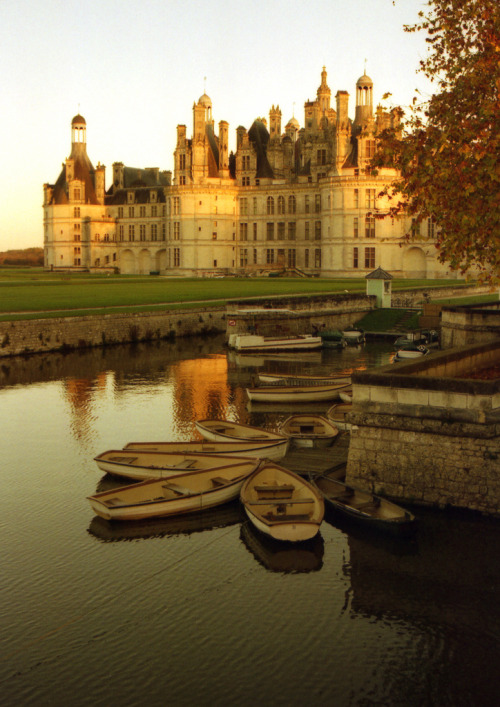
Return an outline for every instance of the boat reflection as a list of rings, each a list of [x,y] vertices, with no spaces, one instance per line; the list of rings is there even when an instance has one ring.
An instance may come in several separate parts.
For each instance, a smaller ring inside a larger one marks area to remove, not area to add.
[[[322,360],[322,355],[321,351],[302,352],[292,353],[294,352],[272,354],[267,352],[256,354],[248,354],[237,353],[233,351],[227,351],[227,359],[230,364],[245,367],[247,366],[260,367],[266,366],[266,362],[279,362],[300,363],[304,362],[316,364],[321,364]]]
[[[244,522],[245,516],[239,500],[226,504],[197,513],[169,517],[129,522],[109,522],[98,516],[92,519],[87,532],[103,542],[111,542],[163,537],[175,535],[187,535],[229,526]]]
[[[323,565],[324,543],[323,539],[319,533],[311,540],[299,543],[293,543],[280,542],[267,537],[255,530],[248,521],[242,524],[240,532],[240,539],[247,549],[263,567],[273,572],[284,573],[306,573],[320,570]]]

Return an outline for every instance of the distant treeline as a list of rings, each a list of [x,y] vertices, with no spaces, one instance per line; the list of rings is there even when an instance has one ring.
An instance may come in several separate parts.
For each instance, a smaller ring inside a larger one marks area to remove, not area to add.
[[[35,266],[39,267],[44,265],[43,248],[35,247],[31,248],[14,250],[9,250],[5,252],[0,252],[0,266],[22,266],[24,267]]]

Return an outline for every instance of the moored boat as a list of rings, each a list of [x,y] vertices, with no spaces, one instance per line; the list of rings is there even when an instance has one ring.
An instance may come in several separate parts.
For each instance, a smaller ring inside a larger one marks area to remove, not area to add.
[[[352,387],[348,387],[340,391],[339,396],[341,401],[345,403],[352,403],[353,398],[353,394]]]
[[[346,419],[347,414],[351,412],[353,407],[351,403],[338,403],[333,405],[327,410],[326,415],[328,419],[336,425],[339,429],[344,430],[349,430],[351,425]]]
[[[251,426],[227,420],[211,419],[203,419],[195,422],[195,427],[202,437],[208,440],[217,441],[253,441],[255,442],[283,440],[283,436],[277,433],[270,432],[261,428]]]
[[[342,332],[338,330],[326,330],[319,333],[321,337],[323,344],[324,348],[344,348],[347,344],[346,340]]]
[[[243,334],[239,335],[231,335],[229,342],[229,346],[240,352],[263,351],[285,351],[314,350],[322,347],[322,340],[320,336],[304,335],[271,337],[254,334]]]
[[[362,343],[365,341],[365,333],[362,328],[358,327],[351,326],[342,331],[343,336],[347,343],[347,344],[354,345]]]
[[[343,384],[347,385],[351,383],[351,378],[349,374],[336,374],[320,376],[314,375],[285,374],[265,372],[258,373],[259,381],[264,384],[277,384],[281,385],[298,384],[320,384],[324,385],[333,384]]]
[[[124,450],[152,451],[163,452],[186,452],[204,454],[226,455],[274,459],[280,459],[286,454],[288,443],[284,438],[271,440],[257,441],[246,440],[222,441],[196,440],[172,442],[130,442],[123,447]]]
[[[293,415],[284,420],[280,427],[280,432],[284,435],[291,438],[296,446],[307,447],[325,447],[331,445],[339,433],[339,429],[330,421],[322,415],[306,414],[300,415]]]
[[[322,496],[314,486],[291,471],[274,463],[262,463],[245,481],[241,490],[240,497],[249,519],[258,530],[277,540],[285,540],[293,542],[307,540],[313,537],[317,534],[324,515],[324,504]]]
[[[256,468],[261,463],[257,460],[246,459],[229,466],[181,474],[172,479],[161,479],[149,480],[88,496],[89,503],[96,514],[107,520],[136,520],[196,512],[206,508],[217,506],[237,498],[245,480]]]
[[[325,385],[265,386],[246,388],[246,392],[249,400],[263,402],[309,402],[335,399],[339,397],[339,393],[341,389],[347,387],[344,383],[334,383]]]
[[[378,529],[398,533],[408,532],[415,527],[415,517],[407,510],[384,498],[344,483],[328,476],[318,475],[310,478],[311,483],[316,487],[323,496],[325,502],[337,512]]]
[[[401,360],[417,358],[426,355],[430,353],[429,349],[423,345],[417,345],[410,342],[397,350],[394,360]]]
[[[248,458],[237,456],[180,452],[164,452],[129,450],[107,450],[94,458],[99,469],[107,473],[139,481],[141,480],[167,478],[188,472],[193,472],[225,467],[229,465],[249,460]],[[258,460],[254,458],[254,463]]]

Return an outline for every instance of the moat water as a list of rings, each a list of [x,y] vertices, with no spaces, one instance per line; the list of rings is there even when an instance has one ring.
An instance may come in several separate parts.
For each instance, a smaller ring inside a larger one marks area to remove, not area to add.
[[[420,524],[414,540],[399,542],[338,525],[328,515],[314,541],[299,547],[270,543],[249,526],[237,502],[194,517],[115,525],[95,518],[85,497],[112,482],[100,473],[92,457],[133,440],[191,439],[194,419],[225,417],[274,429],[290,411],[249,407],[243,390],[260,368],[318,373],[385,364],[391,360],[391,346],[385,344],[278,359],[230,355],[222,337],[14,359],[0,361],[1,469],[0,698],[2,705],[123,705],[242,705],[494,705],[500,698],[500,524],[469,514],[414,509]]]

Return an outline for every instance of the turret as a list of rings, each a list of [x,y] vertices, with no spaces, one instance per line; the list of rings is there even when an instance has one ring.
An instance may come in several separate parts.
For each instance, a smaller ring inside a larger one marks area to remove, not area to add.
[[[365,74],[358,79],[356,86],[356,100],[355,125],[361,125],[371,118],[373,113],[373,80]]]

